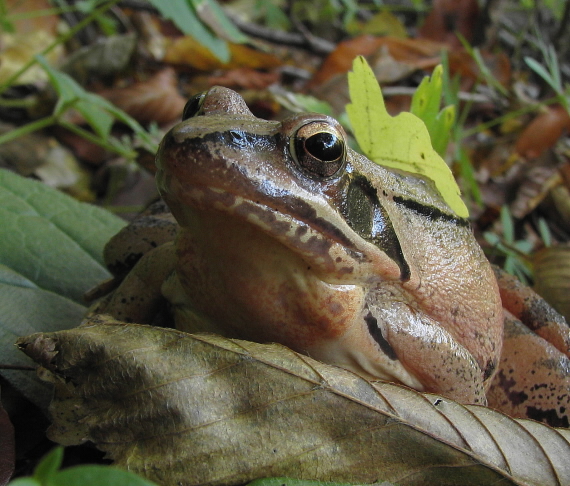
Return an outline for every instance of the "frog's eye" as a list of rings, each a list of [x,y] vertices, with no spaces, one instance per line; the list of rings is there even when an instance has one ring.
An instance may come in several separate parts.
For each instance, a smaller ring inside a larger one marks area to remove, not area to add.
[[[322,121],[318,121],[309,123],[299,128],[292,140],[292,149],[293,155],[299,166],[306,172],[313,177],[326,178],[334,176],[344,165],[346,154],[346,149],[343,135],[333,126],[326,122]]]
[[[201,108],[207,92],[202,92],[192,97],[186,104],[183,111],[182,116],[182,121],[186,120],[195,116],[198,115]]]

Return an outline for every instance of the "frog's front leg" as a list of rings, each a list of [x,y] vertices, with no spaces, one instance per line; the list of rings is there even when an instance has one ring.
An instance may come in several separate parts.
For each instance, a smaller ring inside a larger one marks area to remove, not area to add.
[[[488,394],[489,405],[513,416],[526,417],[545,422],[553,426],[570,427],[570,328],[564,319],[530,288],[525,286],[514,277],[495,267],[495,271],[505,311],[505,327],[503,348],[499,370],[493,381]]]
[[[117,319],[127,322],[135,322],[141,324],[153,324],[169,325],[173,323],[165,323],[161,318],[161,312],[166,305],[166,301],[161,292],[161,288],[164,281],[174,271],[176,260],[173,242],[168,242],[144,254],[144,255],[127,275],[116,290],[102,301],[96,304],[91,310],[91,314],[109,314]]]

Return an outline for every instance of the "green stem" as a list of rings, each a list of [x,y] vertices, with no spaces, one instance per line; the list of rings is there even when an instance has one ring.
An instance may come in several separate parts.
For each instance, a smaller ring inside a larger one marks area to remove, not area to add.
[[[15,139],[21,136],[25,135],[54,124],[57,122],[57,118],[51,114],[50,116],[40,119],[22,126],[18,128],[5,133],[2,135],[0,135],[0,145],[6,143]]]
[[[59,125],[65,128],[83,138],[105,149],[118,154],[128,159],[132,159],[136,156],[136,152],[132,150],[126,150],[118,146],[111,144],[107,143],[106,141],[90,132],[81,128],[78,126],[68,122],[60,121]]]
[[[73,6],[66,7],[62,7],[48,8],[25,13],[9,14],[6,15],[8,21],[13,22],[35,18],[53,15],[58,15],[64,12],[74,12],[78,11],[78,8]]]
[[[93,11],[90,15],[86,17],[66,33],[57,38],[54,42],[44,49],[40,54],[44,56],[50,52],[60,44],[64,43],[100,15],[119,2],[119,0],[112,0]],[[0,95],[7,89],[14,84],[17,79],[26,71],[38,61],[34,58],[29,61],[20,69],[9,78],[4,84],[0,85]]]
[[[18,98],[10,99],[4,98],[0,98],[0,106],[8,108],[28,108],[34,106],[38,102],[35,100],[30,98],[22,99]]]
[[[480,133],[494,126],[499,125],[508,120],[536,111],[542,107],[559,102],[561,102],[560,97],[556,96],[547,100],[535,103],[515,111],[506,114],[484,123],[478,125],[471,129],[462,131],[459,140],[462,140],[478,133]]]

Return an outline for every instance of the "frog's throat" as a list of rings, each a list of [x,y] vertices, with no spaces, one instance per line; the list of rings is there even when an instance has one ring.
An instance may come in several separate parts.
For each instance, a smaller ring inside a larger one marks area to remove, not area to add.
[[[373,245],[359,238],[351,239],[352,230],[340,217],[335,224],[323,218],[313,218],[307,221],[290,214],[282,212],[259,201],[255,201],[214,187],[206,186],[186,186],[183,197],[183,204],[198,211],[209,211],[214,210],[226,213],[252,225],[274,238],[292,251],[300,255],[325,282],[351,284],[373,279],[375,275],[383,275],[383,279],[400,280],[400,270],[397,264]],[[175,213],[175,217],[186,217]]]

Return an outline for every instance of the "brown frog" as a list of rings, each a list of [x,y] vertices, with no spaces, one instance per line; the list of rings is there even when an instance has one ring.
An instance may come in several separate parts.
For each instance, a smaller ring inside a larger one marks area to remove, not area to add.
[[[544,302],[526,288],[500,293],[494,273],[473,235],[468,221],[454,214],[428,179],[382,167],[348,148],[344,131],[334,119],[320,114],[297,114],[281,122],[254,118],[239,94],[217,86],[188,102],[182,122],[165,135],[157,156],[157,185],[175,220],[151,215],[162,236],[146,241],[145,248],[129,252],[124,245],[110,244],[106,257],[111,268],[117,268],[134,253],[145,254],[118,288],[98,309],[130,322],[153,323],[166,297],[177,328],[190,332],[206,331],[261,342],[278,342],[314,358],[344,367],[370,379],[395,381],[420,391],[437,393],[463,403],[491,404],[513,414],[530,416],[568,427],[570,330],[563,319],[549,310],[545,321],[528,322],[533,331],[542,332],[558,349],[519,323],[515,317],[526,318]],[[521,336],[532,335],[531,352],[542,353],[538,359],[528,358],[528,349],[519,349]],[[501,273],[499,280],[506,289],[516,284]],[[551,392],[540,394],[543,386]]]

